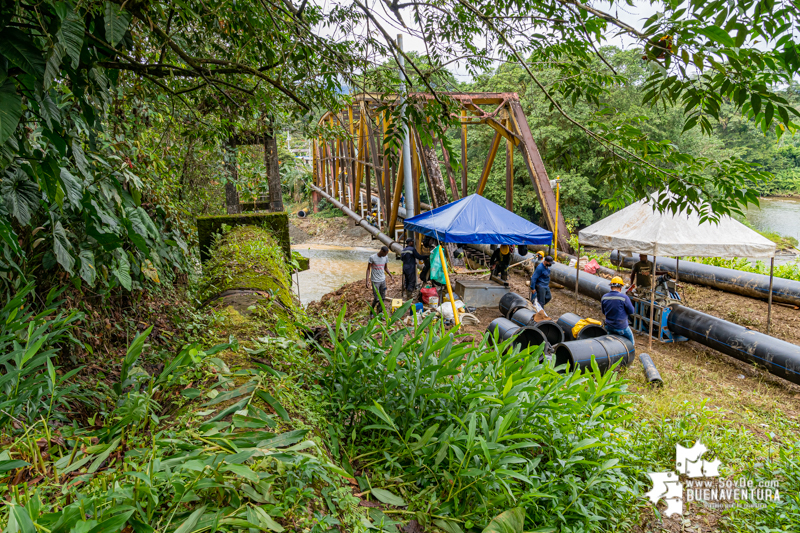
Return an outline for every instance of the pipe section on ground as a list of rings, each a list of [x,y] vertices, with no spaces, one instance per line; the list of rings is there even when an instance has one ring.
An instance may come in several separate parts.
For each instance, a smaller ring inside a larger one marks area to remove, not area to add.
[[[635,353],[634,345],[628,339],[613,335],[607,335],[601,337],[565,342],[554,347],[555,367],[567,364],[570,371],[578,368],[582,370],[591,368],[591,360],[594,358],[601,372],[605,372],[620,360],[622,365],[627,365],[632,361]]]
[[[743,361],[766,368],[769,372],[800,385],[800,346],[748,329],[744,327],[674,303],[667,320],[670,331],[683,336]]]
[[[684,281],[754,298],[768,300],[770,276],[766,275],[753,273],[681,260],[679,266],[678,279]],[[773,301],[795,305],[800,305],[800,282],[783,278],[774,277],[773,290]],[[678,260],[674,259],[657,257],[657,269],[669,272],[675,276]],[[639,258],[623,257],[615,250],[611,255],[611,261],[615,263],[630,269]],[[648,256],[650,261],[654,260],[652,256]]]
[[[595,275],[581,271],[579,276],[578,285],[578,290],[580,293],[595,299],[600,300],[602,296],[611,290],[610,285],[610,281]],[[576,269],[559,263],[553,263],[551,270],[551,280],[569,289],[574,290],[575,286]]]
[[[490,341],[494,342],[495,331],[497,330],[498,342],[502,342],[514,337],[515,339],[511,345],[519,346],[521,350],[530,347],[538,346],[546,343],[546,336],[540,331],[531,327],[522,327],[508,319],[500,317],[494,320],[489,324],[486,331],[490,336]]]
[[[513,292],[510,292],[501,297],[499,304],[499,312],[506,318],[511,319],[512,317],[518,310],[527,308],[527,300],[518,294]]]
[[[550,345],[553,346],[564,342],[564,333],[560,326],[555,321],[547,320],[532,324],[534,328],[542,332]]]
[[[642,364],[646,380],[647,380],[648,384],[652,384],[660,387],[663,383],[662,379],[653,361],[649,354],[643,353],[639,355],[639,359]]]
[[[577,336],[573,335],[573,328],[584,318],[574,313],[563,313],[557,321],[557,325],[563,332],[565,341],[584,340],[608,335],[608,332],[601,326],[593,324],[588,324],[580,329]]]
[[[526,308],[516,310],[511,318],[511,321],[523,327],[530,326],[542,332],[550,345],[553,346],[564,341],[564,333],[561,327],[553,320],[544,320],[537,322],[534,320],[535,312]]]

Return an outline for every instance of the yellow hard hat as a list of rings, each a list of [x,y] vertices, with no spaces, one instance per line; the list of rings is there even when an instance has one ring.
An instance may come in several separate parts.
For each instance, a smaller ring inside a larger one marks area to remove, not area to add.
[[[502,255],[506,255],[508,254],[510,250],[508,245],[501,245],[500,247],[500,251]]]
[[[618,276],[614,276],[616,277],[613,277],[610,283],[612,284],[610,285],[616,285],[623,286],[624,284],[624,282],[622,278]]]
[[[536,253],[539,257],[544,258],[545,255],[543,251],[537,251]]]

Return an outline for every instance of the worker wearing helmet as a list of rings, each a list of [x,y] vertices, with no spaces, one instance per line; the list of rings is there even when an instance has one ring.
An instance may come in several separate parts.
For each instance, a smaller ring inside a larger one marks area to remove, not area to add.
[[[534,269],[543,261],[545,256],[544,252],[540,251],[537,251],[533,260],[533,265],[532,265]]]
[[[508,279],[507,271],[512,257],[512,247],[505,244],[498,247],[500,248],[495,249],[490,259],[490,267],[492,270],[492,275],[499,277],[504,281]]]
[[[549,287],[551,267],[554,261],[551,256],[545,256],[543,260],[535,269],[530,281],[531,301],[537,300],[543,308],[551,299],[551,292]]]
[[[633,334],[628,322],[628,316],[635,312],[634,307],[628,295],[622,292],[624,282],[622,278],[618,276],[611,279],[611,291],[605,294],[601,299],[601,308],[605,318],[605,327],[608,333],[626,338],[635,344]]]

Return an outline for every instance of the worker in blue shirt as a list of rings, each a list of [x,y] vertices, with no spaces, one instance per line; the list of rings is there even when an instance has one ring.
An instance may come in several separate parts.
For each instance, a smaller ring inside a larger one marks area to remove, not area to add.
[[[542,262],[535,269],[530,281],[531,301],[537,299],[539,303],[543,308],[551,299],[551,292],[549,287],[550,277],[550,270],[554,259],[550,256],[546,256]]]
[[[611,291],[602,296],[601,303],[601,308],[605,318],[605,327],[608,333],[626,338],[635,344],[634,338],[628,322],[628,316],[635,312],[634,307],[628,295],[621,291],[624,283],[622,277],[614,277],[611,281]]]

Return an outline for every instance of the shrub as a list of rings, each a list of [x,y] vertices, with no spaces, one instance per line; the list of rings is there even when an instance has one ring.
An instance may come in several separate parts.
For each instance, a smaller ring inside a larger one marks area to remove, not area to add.
[[[566,531],[592,530],[601,521],[603,529],[614,530],[630,516],[638,481],[633,473],[622,469],[623,450],[614,444],[615,424],[626,418],[625,385],[612,371],[602,376],[598,370],[563,374],[542,358],[542,347],[521,350],[485,337],[478,345],[459,343],[460,337],[442,332],[428,319],[410,329],[397,322],[408,310],[408,303],[384,323],[377,317],[353,331],[339,321],[329,329],[330,348],[322,348],[328,364],[321,370],[321,383],[327,391],[331,417],[338,420],[338,427],[332,431],[332,450],[350,458],[359,485],[381,500],[393,491],[412,501],[410,509],[429,509],[443,529],[454,532],[453,522],[467,528],[483,525],[500,510],[524,505],[528,521],[536,527],[554,527]]]

